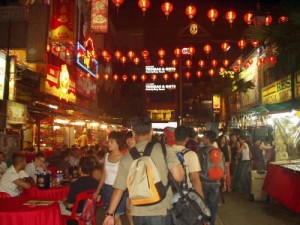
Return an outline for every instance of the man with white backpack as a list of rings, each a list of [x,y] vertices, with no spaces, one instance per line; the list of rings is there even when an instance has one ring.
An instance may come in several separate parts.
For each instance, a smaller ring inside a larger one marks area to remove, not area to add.
[[[172,193],[168,180],[169,171],[177,182],[182,182],[184,174],[183,169],[174,151],[167,146],[164,151],[160,143],[153,144],[151,141],[152,137],[152,124],[150,119],[147,115],[142,117],[137,117],[132,120],[132,128],[133,136],[136,141],[136,145],[134,149],[132,149],[121,158],[117,175],[114,185],[114,189],[109,207],[103,225],[114,225],[114,212],[118,205],[124,191],[128,188],[129,194],[129,198],[132,203],[132,213],[134,224],[139,225],[145,224],[150,225],[171,225],[171,212],[170,214]],[[146,180],[151,188],[146,191],[147,187],[142,187]],[[161,193],[161,189],[165,188],[165,193]],[[143,188],[145,192],[140,192]]]

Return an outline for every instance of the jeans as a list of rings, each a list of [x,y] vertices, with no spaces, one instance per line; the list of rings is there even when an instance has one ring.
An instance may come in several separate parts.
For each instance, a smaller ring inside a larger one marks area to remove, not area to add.
[[[213,183],[215,184],[202,183],[203,190],[205,198],[206,201],[211,212],[210,225],[215,225],[215,222],[218,208],[219,204],[220,190],[220,186],[221,185]]]
[[[249,186],[250,180],[249,173],[250,161],[242,161],[242,166],[240,179],[241,181],[241,191],[244,192],[249,192]]]
[[[133,216],[133,219],[134,225],[171,225],[171,213],[168,211],[167,215],[163,216]]]

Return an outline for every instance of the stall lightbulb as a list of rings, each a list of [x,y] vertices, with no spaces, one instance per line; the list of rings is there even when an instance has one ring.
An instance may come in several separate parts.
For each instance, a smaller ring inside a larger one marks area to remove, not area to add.
[[[102,129],[107,129],[109,127],[105,124],[103,124],[99,127]]]
[[[67,124],[71,121],[67,120],[59,119],[55,119],[54,122],[60,124]]]

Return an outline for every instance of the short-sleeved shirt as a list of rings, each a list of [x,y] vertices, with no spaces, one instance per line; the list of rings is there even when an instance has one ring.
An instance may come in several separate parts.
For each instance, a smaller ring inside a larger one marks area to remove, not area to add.
[[[175,153],[175,151],[168,146],[166,146],[167,153],[166,157],[167,165],[165,161],[162,150],[161,145],[157,143],[153,147],[153,149],[151,153],[151,157],[154,163],[159,170],[162,182],[165,186],[168,184],[168,170],[173,168],[176,166],[181,165]],[[147,206],[132,206],[131,212],[133,216],[158,216],[167,214],[167,209],[171,209],[171,204],[172,192],[169,187],[166,198],[159,203]],[[125,191],[127,187],[127,179],[130,167],[133,161],[133,160],[129,152],[123,156],[120,161],[119,166],[118,172],[114,184],[114,188],[120,189]],[[135,146],[140,153],[143,153],[148,142],[141,142],[136,144]]]
[[[3,175],[0,181],[0,192],[5,192],[9,194],[13,197],[19,196],[21,192],[17,185],[14,182],[15,180],[25,178],[23,177],[28,177],[28,176],[24,170],[22,170],[19,172],[16,171],[13,165],[10,167],[9,167]]]
[[[32,162],[28,164],[27,164],[25,168],[25,172],[31,177],[33,178],[36,183],[37,178],[37,174],[40,173],[44,172],[43,168],[39,167],[35,167],[33,162]]]
[[[1,164],[0,162],[0,176],[4,173],[7,168],[7,163],[6,162],[2,162]]]
[[[71,183],[69,192],[67,200],[68,203],[73,204],[75,203],[76,199],[76,197],[79,193],[90,190],[97,189],[99,183],[97,180],[90,176],[84,176],[82,177],[81,177],[77,180]],[[84,203],[85,202],[80,202],[77,212],[81,213],[83,209]]]
[[[187,183],[189,188],[192,188],[192,183],[191,183],[189,174],[195,172],[200,172],[201,170],[201,168],[199,160],[197,154],[191,150],[187,149],[183,146],[178,145],[174,145],[173,147],[176,153],[181,152],[183,152],[188,151],[184,154],[185,168],[187,176]]]

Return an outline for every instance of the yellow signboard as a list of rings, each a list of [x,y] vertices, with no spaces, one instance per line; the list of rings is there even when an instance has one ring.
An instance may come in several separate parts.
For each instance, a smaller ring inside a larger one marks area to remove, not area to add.
[[[300,98],[300,71],[298,71],[298,73],[295,77],[295,96],[296,98]]]
[[[291,78],[292,77],[288,76],[271,84],[267,86],[262,89],[262,104],[274,104],[284,102],[291,100]]]

